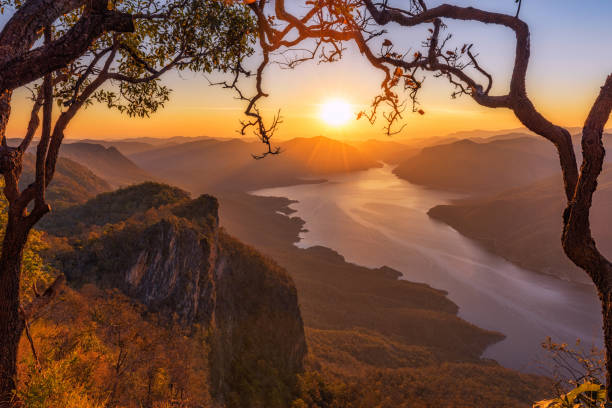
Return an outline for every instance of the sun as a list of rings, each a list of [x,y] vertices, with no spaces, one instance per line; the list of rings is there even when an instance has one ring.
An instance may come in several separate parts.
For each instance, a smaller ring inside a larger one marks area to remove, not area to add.
[[[320,108],[320,118],[327,124],[333,126],[341,126],[345,124],[354,117],[353,113],[351,109],[351,105],[342,99],[330,99],[322,104]]]

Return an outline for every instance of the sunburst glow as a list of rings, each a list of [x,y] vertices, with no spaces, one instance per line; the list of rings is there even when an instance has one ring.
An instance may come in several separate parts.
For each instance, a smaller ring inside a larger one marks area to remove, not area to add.
[[[346,124],[354,116],[349,103],[341,99],[331,99],[322,104],[320,108],[320,118],[327,124],[333,126],[340,126]]]

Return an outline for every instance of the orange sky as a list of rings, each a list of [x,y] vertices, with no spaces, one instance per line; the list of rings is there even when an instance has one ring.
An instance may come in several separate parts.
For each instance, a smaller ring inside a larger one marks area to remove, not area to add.
[[[600,86],[612,67],[612,54],[609,41],[612,36],[612,25],[592,15],[590,20],[573,25],[577,7],[595,12],[599,6],[592,0],[577,6],[575,2],[540,0],[525,3],[522,13],[532,29],[532,57],[528,79],[528,90],[538,109],[554,122],[567,126],[580,126]],[[293,70],[282,70],[275,66],[268,69],[265,85],[271,96],[262,106],[270,116],[280,106],[284,122],[279,133],[278,138],[322,135],[341,138],[357,138],[384,137],[381,122],[371,126],[366,120],[354,121],[343,127],[328,127],[319,117],[319,105],[330,98],[341,98],[352,104],[355,113],[366,107],[379,90],[380,74],[373,69],[351,48],[340,63],[321,65],[308,63]],[[166,108],[147,119],[132,119],[96,105],[80,112],[67,131],[68,138],[99,138],[194,136],[232,137],[236,135],[244,103],[234,100],[231,91],[210,87],[202,75],[182,74],[169,74],[164,80],[174,91]],[[449,97],[452,90],[446,81],[428,77],[420,98],[425,115],[408,113],[405,118],[406,128],[397,138],[446,134],[455,131],[475,129],[503,129],[520,127],[519,123],[508,110],[482,108],[466,97],[454,100]],[[514,45],[511,33],[501,29],[461,23],[450,27],[456,35],[475,41],[481,54],[481,60],[497,79],[494,91],[502,92],[506,87]],[[13,112],[8,129],[9,138],[22,136],[30,113],[25,91],[17,91],[14,98]],[[477,4],[484,8],[510,11],[515,2],[488,0],[480,0]],[[539,14],[552,4],[556,6],[558,14],[554,22],[540,19]],[[406,39],[405,32],[395,32],[389,34],[397,44]],[[583,58],[593,52],[590,48],[599,51],[593,58]]]

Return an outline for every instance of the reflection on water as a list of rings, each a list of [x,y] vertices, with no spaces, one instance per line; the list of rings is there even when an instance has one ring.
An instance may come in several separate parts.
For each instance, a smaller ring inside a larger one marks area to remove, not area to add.
[[[330,247],[342,254],[348,261],[371,267],[386,265],[401,271],[407,280],[426,283],[436,288],[446,290],[453,301],[459,305],[461,317],[481,327],[501,332],[507,336],[505,340],[488,348],[484,356],[496,359],[505,366],[526,371],[537,372],[543,360],[540,345],[547,335],[558,341],[572,343],[580,337],[584,344],[601,346],[602,342],[599,305],[593,289],[524,270],[496,256],[489,254],[448,226],[430,219],[426,212],[433,206],[446,203],[458,196],[451,193],[429,190],[398,179],[391,171],[391,167],[386,167],[335,177],[330,182],[259,190],[255,195],[284,197],[299,201],[291,206],[304,221],[307,231],[301,234],[300,248],[321,245]]]

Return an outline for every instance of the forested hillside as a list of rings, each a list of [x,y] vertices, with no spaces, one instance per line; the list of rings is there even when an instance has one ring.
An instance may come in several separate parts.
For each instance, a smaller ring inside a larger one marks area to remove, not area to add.
[[[65,144],[62,148],[60,154],[90,169],[96,174],[103,178],[115,187],[127,186],[153,180],[153,177],[140,168],[113,146],[105,147],[102,144],[77,142]]]
[[[499,139],[479,143],[469,139],[425,148],[418,155],[404,159],[394,171],[397,176],[412,183],[438,189],[475,193],[498,191],[522,185],[526,185],[542,177],[549,176],[560,171],[557,156],[553,145],[544,140],[524,136],[519,138]]]
[[[67,158],[59,158],[57,165],[56,174],[47,192],[47,196],[52,206],[57,209],[65,208],[76,203],[82,203],[102,192],[110,191],[113,188],[104,180],[87,168]],[[24,161],[24,167],[23,174],[20,180],[20,188],[26,187],[33,181],[35,172],[34,165],[34,156],[26,154]]]
[[[286,407],[297,393],[297,374],[301,372],[306,351],[303,327],[295,288],[285,269],[218,229],[217,200],[206,195],[192,201],[185,192],[168,186],[149,183],[104,194],[84,204],[52,215],[45,227],[47,235],[37,248],[38,266],[51,275],[66,274],[69,288],[32,324],[31,332],[42,372],[25,339],[21,348],[22,379],[19,391],[25,401],[60,405],[73,401],[83,407],[101,406],[110,400],[114,405],[131,406],[170,404],[188,404],[180,406],[207,406],[215,401],[229,407],[259,406]],[[73,374],[85,370],[77,378]],[[35,277],[25,282],[41,280]]]

